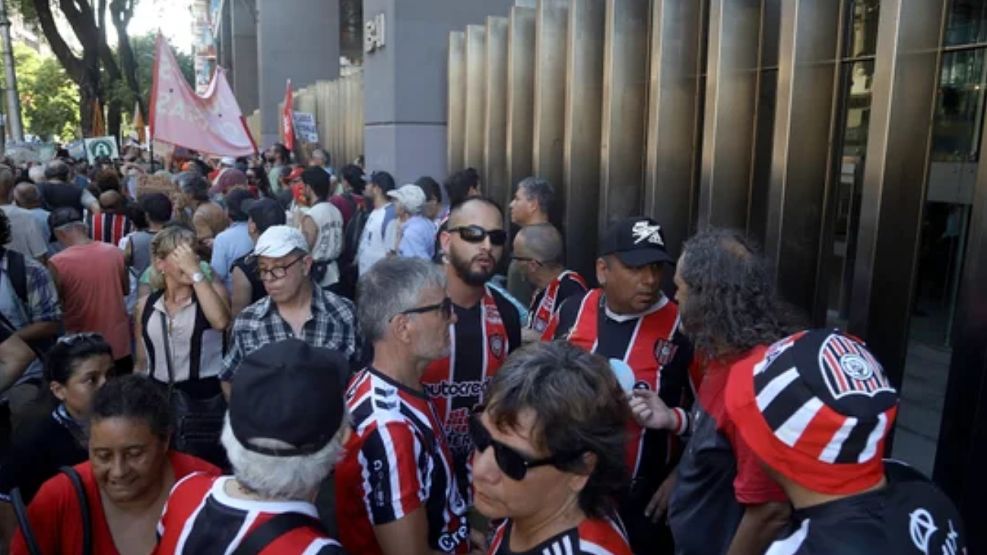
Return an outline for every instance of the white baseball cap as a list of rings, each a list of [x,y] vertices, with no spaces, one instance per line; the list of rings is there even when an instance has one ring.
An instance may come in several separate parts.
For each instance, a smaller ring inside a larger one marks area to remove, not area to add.
[[[424,192],[421,187],[413,184],[405,184],[398,188],[387,193],[388,197],[392,198],[399,204],[403,206],[405,210],[412,214],[419,214],[426,201],[426,197]]]
[[[276,225],[268,228],[258,239],[253,251],[253,255],[274,258],[285,256],[297,249],[309,253],[309,245],[302,234],[298,229],[285,225]]]

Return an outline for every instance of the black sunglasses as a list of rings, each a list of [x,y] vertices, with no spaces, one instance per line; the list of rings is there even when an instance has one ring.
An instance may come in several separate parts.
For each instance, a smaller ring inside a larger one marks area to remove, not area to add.
[[[493,447],[495,461],[502,472],[508,477],[518,482],[524,479],[528,469],[548,465],[558,466],[572,461],[579,457],[581,453],[561,455],[557,454],[541,459],[532,459],[518,452],[512,448],[493,439],[490,433],[482,423],[479,416],[483,409],[483,406],[475,408],[469,419],[469,431],[471,439],[474,444],[477,454],[485,452],[489,447]]]
[[[451,318],[453,309],[451,300],[449,297],[445,297],[440,303],[408,309],[400,312],[397,314],[414,314],[425,313],[437,310],[440,312],[444,319],[448,320]]]
[[[487,230],[477,225],[469,225],[449,229],[448,232],[453,233],[459,233],[461,238],[465,241],[471,243],[479,243],[489,236],[491,244],[495,246],[503,246],[507,240],[507,232],[501,229],[497,230]]]

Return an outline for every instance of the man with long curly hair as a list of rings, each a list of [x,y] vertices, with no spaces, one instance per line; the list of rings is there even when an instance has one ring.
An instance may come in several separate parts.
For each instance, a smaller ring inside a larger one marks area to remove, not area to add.
[[[692,434],[677,470],[678,479],[669,504],[669,519],[678,554],[762,553],[785,525],[790,509],[784,492],[765,472],[725,411],[724,392],[731,370],[752,358],[762,358],[770,345],[794,331],[793,319],[775,294],[774,281],[764,260],[741,234],[731,231],[714,229],[700,233],[686,242],[674,276],[682,327],[692,341],[704,371],[692,413],[677,408],[669,409],[656,394],[637,390],[631,404],[638,422],[650,428],[684,430]]]

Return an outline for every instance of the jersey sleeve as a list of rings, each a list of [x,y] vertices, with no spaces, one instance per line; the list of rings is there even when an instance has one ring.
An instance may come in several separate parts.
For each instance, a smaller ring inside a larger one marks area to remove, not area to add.
[[[521,326],[522,328],[520,313],[513,303],[498,292],[494,290],[493,295],[497,308],[500,313],[507,333],[509,346],[509,352],[512,352],[521,346]]]
[[[428,497],[424,482],[429,470],[417,466],[423,447],[409,424],[398,422],[389,422],[380,424],[368,432],[360,448],[357,458],[362,478],[362,492],[367,512],[373,525],[380,525],[399,520],[422,506]]]

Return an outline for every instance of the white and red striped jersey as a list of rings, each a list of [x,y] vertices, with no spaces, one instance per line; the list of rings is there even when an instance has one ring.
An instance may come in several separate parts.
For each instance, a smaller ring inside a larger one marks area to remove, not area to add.
[[[497,529],[488,551],[488,555],[631,555],[631,551],[621,526],[611,519],[596,519],[586,518],[579,525],[553,537],[533,548],[522,552],[515,552],[509,549],[512,522],[509,518]]]
[[[466,518],[466,503],[454,477],[451,457],[440,422],[432,404],[423,391],[415,391],[368,367],[351,379],[346,396],[347,406],[353,420],[353,432],[345,447],[346,456],[336,467],[336,515],[342,543],[347,552],[371,555],[381,553],[372,527],[399,520],[421,507],[425,509],[428,522],[428,542],[431,548],[446,553],[465,553],[468,547],[469,528]]]
[[[299,513],[318,519],[316,506],[304,501],[260,501],[235,498],[226,493],[225,486],[233,478],[229,476],[215,476],[198,473],[187,476],[173,487],[157,529],[159,541],[153,554],[158,555],[214,553],[232,553],[239,547],[247,535],[278,514],[289,512]],[[339,555],[343,550],[338,542],[312,527],[301,527],[290,531],[277,538],[261,551],[261,555],[281,554],[288,555]]]

